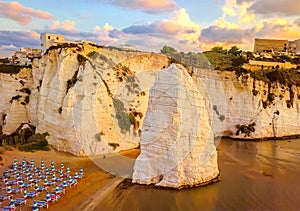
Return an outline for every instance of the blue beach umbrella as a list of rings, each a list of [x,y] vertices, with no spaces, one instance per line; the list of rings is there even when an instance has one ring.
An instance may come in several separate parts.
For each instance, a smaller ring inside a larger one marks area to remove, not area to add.
[[[84,173],[83,168],[80,168],[80,174],[82,177]]]
[[[49,173],[49,169],[47,167],[45,170],[45,174],[48,175]]]
[[[44,169],[45,165],[44,167],[44,162],[45,161],[41,160],[41,168]]]
[[[25,201],[26,199],[27,201],[27,192],[25,188],[23,195]]]
[[[51,197],[49,192],[46,193],[46,198],[45,199],[47,203],[47,208],[48,210],[48,206],[51,200]]]
[[[15,210],[16,209],[14,200],[12,198],[9,205],[10,209],[11,210]]]
[[[38,205],[36,201],[35,200],[32,206],[32,211],[38,211],[39,209]]]

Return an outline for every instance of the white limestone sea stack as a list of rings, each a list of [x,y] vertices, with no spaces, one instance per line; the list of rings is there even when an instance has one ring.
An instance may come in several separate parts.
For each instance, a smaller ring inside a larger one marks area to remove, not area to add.
[[[210,125],[208,109],[206,106],[205,100],[197,89],[192,78],[188,73],[184,67],[178,64],[172,64],[167,68],[157,73],[155,82],[149,93],[148,109],[144,121],[140,143],[141,149],[141,153],[135,163],[133,175],[133,183],[146,184],[153,184],[157,186],[174,188],[178,189],[186,187],[200,186],[211,182],[217,179],[219,172],[217,162],[217,152],[214,143],[214,137]]]

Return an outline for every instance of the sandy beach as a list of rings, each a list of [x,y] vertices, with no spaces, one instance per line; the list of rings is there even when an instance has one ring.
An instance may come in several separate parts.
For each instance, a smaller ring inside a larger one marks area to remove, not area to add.
[[[2,175],[5,169],[8,169],[8,166],[13,164],[14,158],[17,158],[20,162],[25,156],[27,160],[34,158],[36,165],[40,163],[41,159],[43,159],[46,167],[50,166],[50,162],[53,160],[57,169],[62,161],[66,167],[70,167],[71,172],[79,171],[81,167],[84,169],[84,176],[75,187],[69,188],[67,190],[57,202],[50,204],[48,211],[55,210],[93,210],[97,205],[103,199],[118,185],[122,182],[124,178],[115,176],[103,170],[88,157],[77,157],[68,153],[60,152],[52,149],[49,151],[38,151],[33,153],[29,152],[22,152],[16,149],[12,151],[7,151],[1,155],[3,159],[2,164],[0,167],[0,174]],[[139,154],[139,150],[130,150],[120,153],[124,156],[135,158]],[[29,199],[26,205],[21,207],[17,206],[17,210],[22,209],[24,211],[32,209],[27,205],[33,203],[33,199]],[[45,198],[45,193],[38,195],[38,199]],[[13,196],[14,198],[22,196],[21,192]],[[8,201],[6,201],[0,206],[8,205]],[[118,167],[118,163],[114,163],[114,166]],[[53,186],[50,190],[54,188]]]

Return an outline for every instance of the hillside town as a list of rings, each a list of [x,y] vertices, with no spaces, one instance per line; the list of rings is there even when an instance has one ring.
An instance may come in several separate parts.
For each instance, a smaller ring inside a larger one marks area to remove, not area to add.
[[[277,68],[282,69],[298,69],[300,65],[300,39],[292,41],[286,40],[271,39],[267,39],[255,38],[254,43],[254,47],[252,52],[248,52],[240,50],[239,56],[246,58],[246,60],[242,67],[247,70],[253,71],[260,70],[269,70]],[[42,56],[51,46],[56,46],[66,44],[89,44],[96,45],[96,43],[92,41],[84,40],[74,40],[76,41],[65,40],[65,36],[61,34],[44,33],[40,35],[40,49],[28,48],[22,48],[14,53],[12,57],[5,60],[7,62],[0,62],[12,65],[25,66],[30,66],[33,58],[38,58]],[[216,50],[223,51],[223,47],[216,47],[211,50]],[[129,50],[133,47],[124,46],[124,49]],[[235,45],[233,49],[239,50]]]

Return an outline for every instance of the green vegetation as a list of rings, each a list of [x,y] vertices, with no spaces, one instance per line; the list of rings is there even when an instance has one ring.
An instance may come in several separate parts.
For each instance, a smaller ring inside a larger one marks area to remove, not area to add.
[[[248,60],[241,56],[241,50],[239,50],[235,45],[228,50],[224,49],[221,47],[215,47],[210,50],[210,51],[203,52],[203,53],[208,59],[212,65],[216,70],[236,71],[243,71],[242,69],[242,65],[247,62],[247,61]]]
[[[235,135],[238,136],[241,132],[241,134],[245,134],[244,138],[245,137],[249,137],[252,132],[255,132],[255,128],[256,124],[254,121],[253,123],[251,123],[247,125],[236,125],[236,128],[239,130],[237,130]]]
[[[22,67],[22,66],[13,65],[1,64],[0,65],[0,73],[11,74],[15,74],[19,73]]]
[[[80,54],[77,54],[77,60],[79,65],[83,65],[84,66],[86,64],[87,58],[84,56]]]
[[[91,51],[93,52],[89,52],[87,55],[87,57],[91,58],[98,52],[94,51]]]
[[[27,151],[31,152],[39,150],[47,151],[49,150],[48,143],[46,139],[46,136],[48,136],[48,133],[41,134],[39,133],[35,133],[37,134],[33,134],[27,141],[27,143],[19,147],[19,150],[22,151]]]
[[[131,123],[129,115],[125,110],[123,102],[118,99],[113,98],[113,104],[115,109],[116,115],[116,117],[118,121],[118,125],[121,130],[129,131]]]
[[[277,82],[282,85],[289,86],[293,85],[300,86],[300,73],[296,70],[289,70],[276,69],[272,70],[268,70],[252,71],[254,72],[249,71],[251,77],[257,80],[264,81],[262,82],[268,83]]]

